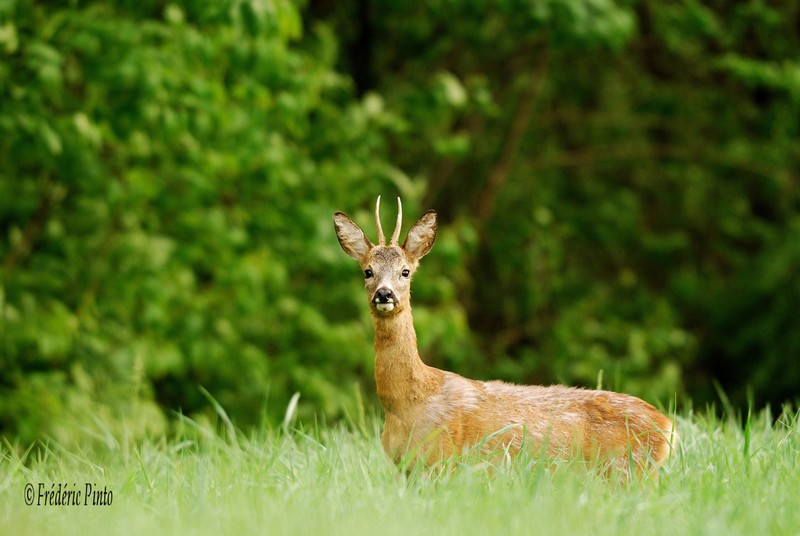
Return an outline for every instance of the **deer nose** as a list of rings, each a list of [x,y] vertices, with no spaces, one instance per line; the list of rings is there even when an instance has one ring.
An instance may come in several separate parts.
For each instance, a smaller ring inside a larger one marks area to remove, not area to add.
[[[394,295],[391,289],[383,287],[376,291],[374,299],[374,303],[387,303],[395,301]]]

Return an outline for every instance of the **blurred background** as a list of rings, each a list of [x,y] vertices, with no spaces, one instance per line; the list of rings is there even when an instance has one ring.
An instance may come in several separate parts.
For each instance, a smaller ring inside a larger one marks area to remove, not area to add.
[[[424,361],[473,378],[604,387],[629,392],[665,407],[779,405],[800,399],[800,7],[795,1],[511,0],[484,1],[332,0],[61,1],[1,0],[0,5],[0,435],[29,441],[49,436],[63,442],[96,431],[130,437],[169,432],[178,412],[198,419],[213,412],[204,388],[242,428],[280,420],[293,393],[300,392],[299,418],[332,421],[359,411],[359,399],[378,412],[372,376],[372,330],[359,267],[339,249],[331,214],[344,210],[376,238],[371,213],[376,196],[404,198],[406,229],[429,207],[440,212],[440,236],[414,282],[415,320]],[[391,202],[383,204],[386,226],[396,217]]]

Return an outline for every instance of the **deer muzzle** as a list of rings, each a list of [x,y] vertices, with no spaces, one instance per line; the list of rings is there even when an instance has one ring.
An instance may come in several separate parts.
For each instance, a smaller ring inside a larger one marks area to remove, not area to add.
[[[396,297],[391,289],[386,287],[381,287],[376,291],[372,301],[378,311],[387,312],[392,311],[397,303]]]

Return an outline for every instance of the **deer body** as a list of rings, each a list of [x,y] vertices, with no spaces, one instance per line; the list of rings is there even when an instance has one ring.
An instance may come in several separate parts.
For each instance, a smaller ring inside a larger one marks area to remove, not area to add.
[[[398,243],[401,221],[400,213],[390,245],[385,245],[376,206],[376,221],[379,232],[379,245],[373,245],[360,228],[342,213],[335,213],[334,220],[338,238],[345,252],[359,261],[364,272],[375,336],[375,377],[378,396],[384,408],[386,420],[381,440],[385,452],[397,463],[409,453],[429,464],[480,445],[481,453],[488,454],[501,452],[514,455],[524,447],[548,458],[581,457],[588,460],[605,460],[628,476],[632,465],[642,472],[663,463],[669,455],[674,434],[672,422],[651,405],[633,396],[606,391],[554,386],[525,386],[496,381],[476,381],[426,365],[419,357],[410,303],[410,278],[422,257],[431,249],[435,238],[437,222],[435,212],[429,211],[409,231],[408,238],[401,247]]]

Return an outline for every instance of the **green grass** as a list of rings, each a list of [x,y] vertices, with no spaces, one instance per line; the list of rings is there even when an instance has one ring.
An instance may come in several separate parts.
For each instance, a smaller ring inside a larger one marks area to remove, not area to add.
[[[137,444],[102,434],[88,443],[91,447],[65,449],[53,442],[27,452],[6,441],[0,462],[0,525],[7,534],[73,533],[338,534],[603,534],[691,535],[695,534],[800,535],[800,415],[787,409],[778,419],[765,413],[753,416],[744,427],[734,419],[721,420],[699,413],[676,417],[683,444],[657,483],[611,484],[574,461],[546,468],[535,460],[522,459],[493,471],[480,464],[452,464],[451,470],[434,474],[416,470],[401,475],[382,454],[379,440],[380,422],[372,418],[357,424],[293,429],[266,429],[248,436],[234,432],[229,423],[218,432],[185,419],[186,431],[175,440],[155,440]],[[25,484],[67,484],[68,489],[83,489],[87,481],[114,492],[111,506],[25,506]]]

